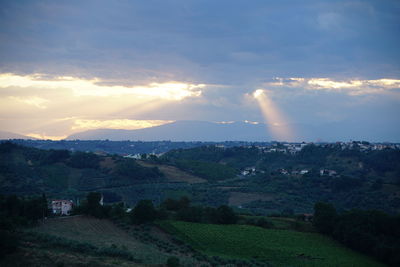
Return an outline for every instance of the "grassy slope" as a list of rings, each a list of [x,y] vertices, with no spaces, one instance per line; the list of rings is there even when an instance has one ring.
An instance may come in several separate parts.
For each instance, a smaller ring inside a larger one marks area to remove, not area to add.
[[[314,233],[305,233],[286,230],[275,230],[243,225],[212,225],[172,221],[164,222],[164,224],[167,228],[172,229],[179,235],[196,247],[202,251],[210,255],[229,256],[227,257],[254,258],[264,260],[278,266],[368,266],[382,266],[382,265],[367,257],[346,248],[324,236]]]
[[[57,266],[80,267],[84,266],[87,267],[94,267],[133,266],[145,266],[147,265],[135,263],[131,261],[113,257],[96,256],[75,252],[66,249],[42,247],[41,242],[22,242],[17,252],[6,256],[5,258],[0,259],[0,266],[5,267],[24,267],[28,266],[33,267],[52,267]]]
[[[135,258],[143,260],[143,262],[156,263],[165,262],[168,257],[149,244],[145,244],[135,239],[131,235],[115,226],[112,222],[83,216],[76,216],[72,217],[64,217],[46,220],[47,222],[34,230],[36,231],[66,238],[82,242],[87,242],[100,247],[109,247],[113,244],[120,248],[125,248],[134,255]]]
[[[208,181],[204,179],[197,176],[195,176],[177,168],[176,167],[162,164],[155,164],[143,161],[138,161],[136,162],[145,167],[158,167],[160,171],[164,173],[167,179],[172,182],[184,182],[192,184],[201,183],[207,182]]]
[[[183,264],[191,266],[205,263],[200,260],[193,259],[193,253],[187,250],[187,246],[175,243],[172,236],[157,228],[148,226],[138,227],[134,226],[122,227],[118,227],[109,220],[103,219],[103,220],[85,216],[73,216],[71,217],[64,217],[49,219],[44,224],[32,229],[34,231],[84,243],[88,243],[100,248],[107,248],[114,245],[119,249],[125,250],[133,255],[134,258],[139,260],[143,263],[152,265],[165,263],[169,257],[173,256],[178,257]]]

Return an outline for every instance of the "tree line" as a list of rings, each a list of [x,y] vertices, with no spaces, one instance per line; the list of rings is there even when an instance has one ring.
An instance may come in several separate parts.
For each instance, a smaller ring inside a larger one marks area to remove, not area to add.
[[[75,207],[74,212],[76,214],[85,214],[99,218],[123,219],[127,219],[134,224],[141,224],[154,222],[156,220],[166,219],[179,220],[191,222],[197,222],[219,224],[232,224],[236,223],[238,218],[234,211],[229,207],[225,205],[222,205],[216,208],[199,206],[192,206],[188,197],[183,197],[178,200],[168,198],[161,203],[160,206],[156,207],[151,200],[140,200],[130,212],[127,212],[127,209],[122,202],[111,205],[100,205],[101,193],[96,192],[92,192],[87,195],[86,200],[82,202],[82,205]]]
[[[319,202],[315,204],[313,222],[314,227],[321,233],[329,236],[349,247],[365,254],[373,256],[379,260],[393,266],[400,266],[400,215],[390,215],[380,211],[372,210],[351,210],[339,213],[332,204]]]
[[[16,231],[18,226],[30,226],[36,224],[40,219],[44,219],[49,213],[48,204],[46,196],[44,194],[41,196],[32,197],[28,198],[18,197],[15,195],[4,196],[0,194],[0,258],[6,254],[16,251],[19,242],[17,233]]]

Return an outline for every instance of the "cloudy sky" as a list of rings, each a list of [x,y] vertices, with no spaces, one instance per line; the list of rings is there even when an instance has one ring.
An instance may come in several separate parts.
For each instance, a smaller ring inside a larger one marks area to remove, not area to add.
[[[0,130],[38,137],[59,139],[76,132],[97,128],[134,129],[152,126],[178,120],[197,120],[217,122],[241,121],[264,122],[275,125],[288,125],[292,136],[296,136],[296,125],[309,125],[323,127],[334,124],[342,126],[344,131],[376,132],[373,141],[400,141],[400,2],[395,0],[355,1],[259,1],[189,0],[103,1],[11,1],[0,1]]]

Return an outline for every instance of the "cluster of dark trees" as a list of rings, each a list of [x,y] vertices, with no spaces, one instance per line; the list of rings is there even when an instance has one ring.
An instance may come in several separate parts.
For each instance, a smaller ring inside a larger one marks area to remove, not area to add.
[[[319,232],[332,237],[347,246],[366,254],[371,255],[384,262],[392,266],[400,266],[400,215],[395,216],[387,214],[383,212],[374,210],[354,210],[346,211],[342,213],[338,213],[332,204],[319,202],[315,204],[313,223],[315,227]]]
[[[7,222],[11,223],[15,225],[27,225],[34,224],[40,219],[47,217],[49,213],[48,204],[46,196],[43,194],[42,196],[32,197],[29,198],[19,197],[15,195],[10,195],[6,196],[0,195],[0,216],[2,223]]]
[[[92,216],[98,218],[108,218],[115,219],[124,217],[126,214],[126,208],[122,202],[117,203],[110,205],[102,205],[101,201],[102,197],[102,193],[98,192],[91,192],[87,194],[86,199],[81,202],[81,205],[74,207],[73,214],[84,214]]]
[[[100,205],[101,193],[95,192],[90,192],[80,206],[74,209],[74,214],[85,214],[99,218],[126,219],[127,216],[131,222],[135,224],[151,223],[152,222],[159,219],[169,219],[186,221],[191,222],[198,222],[218,224],[233,224],[237,222],[237,216],[231,208],[225,205],[222,205],[217,208],[197,206],[191,206],[190,201],[187,197],[183,197],[178,200],[172,199],[167,199],[158,207],[155,206],[151,200],[140,200],[131,211],[130,213],[127,213],[123,203],[118,203],[111,205]]]
[[[186,221],[191,222],[197,222],[217,224],[235,224],[238,218],[234,211],[229,207],[225,205],[222,205],[216,208],[199,206],[191,206],[190,201],[187,197],[183,197],[178,200],[171,199],[167,199],[161,204],[161,208],[173,215],[172,217],[178,220]]]
[[[223,205],[217,208],[194,206],[190,206],[190,200],[186,197],[182,197],[180,200],[168,199],[161,203],[160,207],[156,208],[150,200],[140,200],[130,214],[132,222],[136,224],[148,223],[158,219],[169,219],[186,221],[191,222],[197,222],[217,224],[233,224],[237,222],[237,217],[233,210],[230,207]]]
[[[13,195],[6,196],[0,195],[0,258],[6,254],[16,251],[19,242],[17,233],[16,232],[16,227],[21,226],[27,226],[36,224],[38,220],[46,217],[49,212],[46,196],[44,195],[38,197],[24,198]]]
[[[129,177],[140,180],[144,180],[158,178],[162,177],[165,175],[156,167],[152,167],[150,168],[139,165],[135,160],[131,159],[124,159],[122,160],[121,160],[117,163],[115,173],[118,175]]]
[[[222,164],[211,162],[188,160],[183,159],[175,161],[173,165],[181,169],[189,172],[195,175],[206,179],[210,182],[214,182],[220,180],[224,180],[228,179],[233,178],[238,174],[238,170],[228,166]]]

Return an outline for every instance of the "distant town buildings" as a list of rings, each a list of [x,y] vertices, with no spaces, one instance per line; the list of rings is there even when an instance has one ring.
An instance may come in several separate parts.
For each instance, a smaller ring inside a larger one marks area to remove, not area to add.
[[[325,176],[334,177],[338,176],[337,172],[334,170],[325,169],[321,169],[320,172],[320,176]]]

